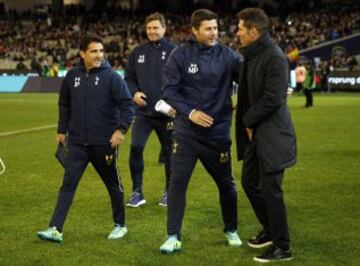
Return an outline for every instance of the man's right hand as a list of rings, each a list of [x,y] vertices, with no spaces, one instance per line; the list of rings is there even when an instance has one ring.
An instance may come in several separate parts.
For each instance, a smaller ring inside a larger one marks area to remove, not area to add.
[[[246,131],[249,139],[251,142],[253,139],[253,129],[247,128],[246,127]]]
[[[214,119],[205,113],[201,111],[197,110],[195,110],[189,117],[190,120],[194,123],[200,126],[207,128],[211,127],[213,123]]]
[[[142,107],[147,105],[146,101],[144,100],[147,98],[145,94],[142,92],[136,92],[133,97],[133,100],[137,106]]]
[[[58,144],[62,143],[60,144],[65,145],[65,134],[57,134],[56,137],[56,141]]]

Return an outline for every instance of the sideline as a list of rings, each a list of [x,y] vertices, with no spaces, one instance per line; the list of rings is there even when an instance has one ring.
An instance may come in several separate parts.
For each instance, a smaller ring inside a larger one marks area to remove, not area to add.
[[[30,128],[21,130],[12,131],[0,133],[0,137],[3,137],[15,135],[19,134],[32,132],[39,131],[46,129],[49,129],[54,128],[58,125],[54,124],[52,125],[48,125],[37,127]]]

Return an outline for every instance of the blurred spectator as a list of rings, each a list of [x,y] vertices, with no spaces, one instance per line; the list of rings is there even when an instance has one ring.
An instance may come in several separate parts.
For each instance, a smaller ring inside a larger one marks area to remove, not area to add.
[[[303,84],[305,80],[307,72],[305,67],[301,64],[300,64],[295,68],[296,82],[296,91],[299,92],[303,89]]]
[[[35,57],[33,57],[31,63],[31,70],[35,71],[39,76],[41,76],[43,72],[43,70],[37,58]]]
[[[23,72],[25,72],[29,70],[25,64],[24,64],[23,60],[20,60],[16,66],[16,70]]]
[[[309,61],[306,65],[306,75],[305,80],[303,84],[303,89],[306,99],[305,107],[308,108],[313,107],[313,95],[312,93],[315,88],[314,71],[311,63]]]
[[[329,70],[328,63],[326,62],[321,62],[319,66],[320,69],[319,70],[320,83],[319,83],[318,87],[321,92],[328,92],[327,79],[328,73],[329,75]]]

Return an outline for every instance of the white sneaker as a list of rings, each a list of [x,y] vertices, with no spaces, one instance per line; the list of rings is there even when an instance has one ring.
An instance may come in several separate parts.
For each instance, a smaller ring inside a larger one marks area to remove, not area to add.
[[[53,227],[49,227],[48,229],[41,231],[40,230],[37,234],[40,239],[49,241],[53,242],[57,242],[59,243],[63,241],[63,234],[59,232],[55,226]]]
[[[234,232],[226,232],[225,234],[229,245],[233,247],[240,247],[242,244],[242,242],[239,237],[236,231]]]
[[[109,233],[108,239],[118,239],[122,238],[126,235],[128,231],[126,227],[121,226],[117,225],[110,234]]]
[[[176,235],[171,235],[170,237],[169,235],[167,239],[164,243],[160,248],[160,252],[166,254],[170,254],[174,252],[180,251],[181,249],[181,243],[178,239]]]

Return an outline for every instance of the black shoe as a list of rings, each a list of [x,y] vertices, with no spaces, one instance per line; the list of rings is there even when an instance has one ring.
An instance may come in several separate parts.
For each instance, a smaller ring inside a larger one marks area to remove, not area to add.
[[[260,231],[257,236],[252,237],[252,238],[247,241],[248,246],[252,247],[253,248],[261,248],[266,247],[272,244],[272,242],[271,237],[264,232],[265,231]]]
[[[165,164],[165,157],[163,153],[162,152],[159,154],[158,161],[159,166],[160,165]]]
[[[255,261],[263,263],[271,262],[284,261],[289,261],[293,259],[292,255],[290,250],[285,250],[280,248],[274,247],[276,246],[272,246],[261,255],[253,258],[254,260]]]

